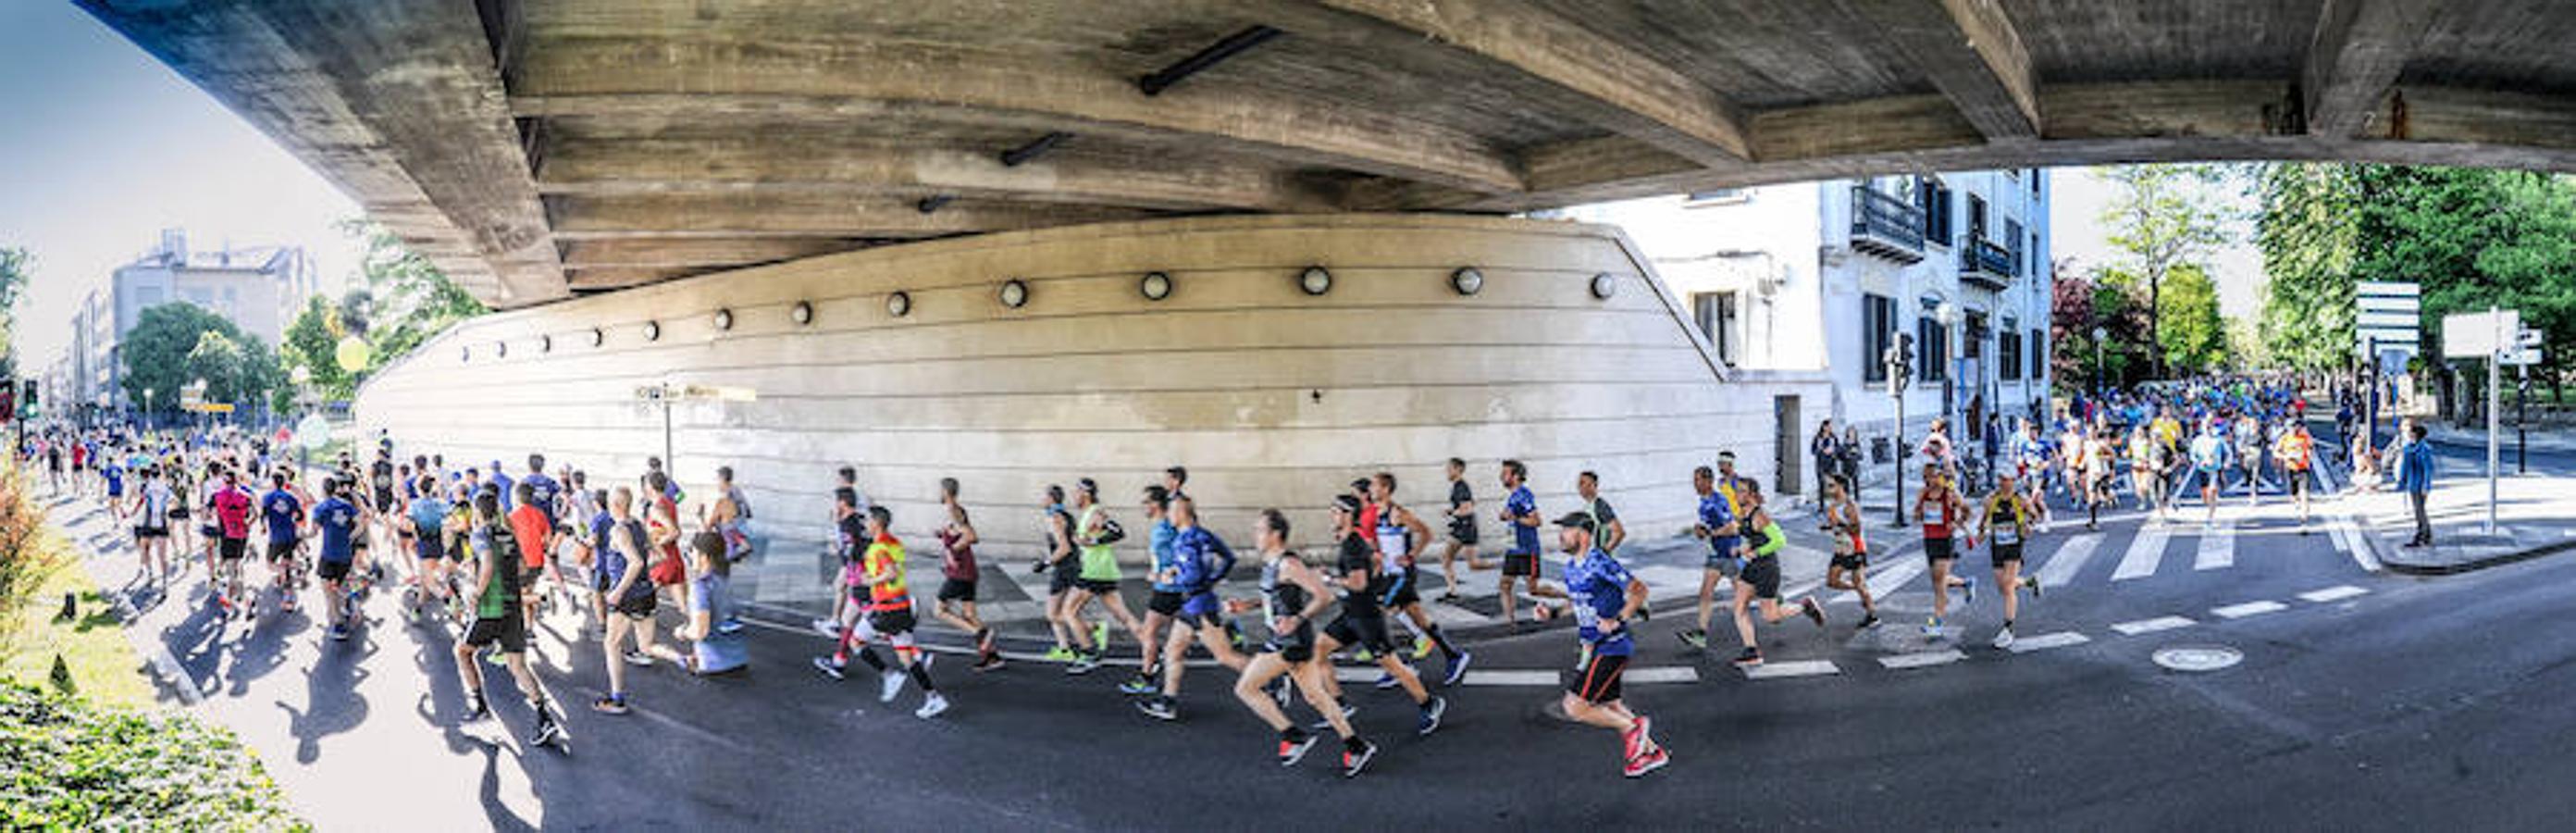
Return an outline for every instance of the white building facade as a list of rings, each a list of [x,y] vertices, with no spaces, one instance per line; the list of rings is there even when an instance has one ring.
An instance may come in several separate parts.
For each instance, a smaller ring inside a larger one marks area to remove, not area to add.
[[[122,388],[121,341],[139,322],[144,309],[178,301],[190,302],[228,320],[274,350],[280,345],[282,334],[317,288],[314,266],[301,247],[264,246],[193,252],[182,229],[163,230],[159,243],[134,261],[114,270],[108,290],[89,292],[74,317],[69,376],[72,399],[62,402],[65,414],[77,413],[76,405],[104,406],[111,411],[126,411],[144,403],[129,403]]]
[[[1880,357],[1903,337],[1913,340],[1914,365],[1904,397],[1905,439],[1918,442],[1934,418],[1949,416],[1964,450],[1975,449],[1991,425],[2009,430],[2015,417],[2048,414],[2047,341],[2051,291],[2048,175],[2043,170],[2017,169],[1754,187],[1581,206],[1554,213],[1583,221],[1619,225],[1629,234],[1676,297],[1683,299],[1722,360],[1755,387],[1772,371],[1822,372],[1831,382],[1830,403],[1820,403],[1837,428],[1858,426],[1866,449],[1863,481],[1878,482],[1890,475],[1898,407]]]

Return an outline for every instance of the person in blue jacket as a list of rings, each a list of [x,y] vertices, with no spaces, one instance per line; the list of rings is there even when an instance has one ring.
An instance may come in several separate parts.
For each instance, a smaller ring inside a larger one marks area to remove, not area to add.
[[[2423,425],[2411,425],[2410,437],[2402,452],[2399,480],[2399,488],[2407,494],[2415,520],[2415,534],[2404,547],[2426,547],[2432,545],[2432,535],[2426,509],[2426,503],[2433,476],[2434,456]]]

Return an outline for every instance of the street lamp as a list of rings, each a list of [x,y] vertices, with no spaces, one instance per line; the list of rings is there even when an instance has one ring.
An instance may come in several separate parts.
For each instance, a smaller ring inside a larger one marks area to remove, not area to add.
[[[147,388],[142,391],[145,404],[143,419],[144,431],[149,432],[151,428],[151,422],[153,409],[152,404],[155,397],[155,389]]]
[[[2097,325],[2089,332],[2096,347],[2096,370],[2094,387],[2098,396],[2104,389],[2104,378],[2106,371],[2104,361],[2104,346],[2107,335],[2106,329]]]
[[[1957,302],[1945,300],[1936,306],[1934,317],[1941,327],[1944,350],[1940,358],[1943,377],[1943,417],[1955,419],[1956,379],[1954,358],[1957,354],[1954,331],[1963,316]]]

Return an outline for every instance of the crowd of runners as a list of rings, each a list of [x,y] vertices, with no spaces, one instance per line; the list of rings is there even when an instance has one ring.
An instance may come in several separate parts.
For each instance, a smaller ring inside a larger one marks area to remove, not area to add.
[[[400,456],[385,438],[365,461],[345,452],[324,469],[300,470],[259,438],[237,434],[47,430],[28,437],[19,453],[57,488],[100,497],[132,531],[147,586],[166,588],[201,562],[212,610],[224,619],[257,617],[263,598],[290,612],[318,580],[327,640],[344,640],[368,622],[363,609],[375,587],[398,587],[402,619],[419,628],[451,628],[470,723],[491,720],[482,665],[507,669],[532,714],[531,744],[568,746],[562,720],[527,661],[532,620],[558,608],[583,615],[609,682],[591,708],[609,716],[630,711],[629,669],[667,663],[693,675],[737,672],[749,662],[730,582],[731,566],[753,552],[751,503],[721,467],[712,493],[692,502],[655,458],[633,482],[612,484],[534,453],[515,463],[456,464],[435,453]],[[1574,617],[1576,672],[1560,702],[1567,717],[1620,735],[1623,774],[1639,777],[1669,762],[1648,718],[1627,706],[1620,681],[1635,647],[1630,625],[1648,618],[1647,591],[1620,554],[1629,534],[1590,471],[1578,475],[1573,511],[1543,517],[1519,461],[1504,460],[1490,471],[1503,500],[1487,515],[1466,461],[1448,460],[1446,505],[1418,510],[1399,500],[1397,478],[1381,471],[1327,498],[1330,551],[1303,555],[1291,549],[1287,514],[1270,508],[1242,531],[1202,527],[1183,466],[1133,493],[1145,540],[1134,543],[1092,479],[1045,490],[1038,526],[1046,543],[1030,569],[1048,574],[1044,617],[1054,643],[1043,659],[1076,676],[1102,668],[1116,627],[1136,643],[1136,674],[1117,685],[1145,716],[1177,721],[1188,656],[1197,649],[1232,674],[1235,697],[1276,733],[1279,763],[1298,764],[1328,729],[1340,740],[1342,772],[1357,776],[1381,750],[1351,723],[1356,707],[1333,670],[1337,658],[1378,666],[1375,688],[1400,690],[1414,708],[1416,734],[1433,734],[1473,659],[1427,612],[1420,579],[1438,546],[1444,602],[1455,602],[1461,574],[1493,569],[1504,622]],[[2088,528],[2127,491],[2162,523],[2176,495],[2196,492],[2211,513],[2227,490],[2286,493],[2298,501],[2303,531],[2315,449],[2293,388],[2240,382],[2159,386],[2072,404],[2046,432],[2035,422],[1987,440],[2010,464],[1992,467],[1983,495],[1968,494],[1946,424],[1922,441],[1921,485],[1909,501],[1933,582],[1927,637],[1942,638],[1954,589],[1972,606],[1979,586],[1956,562],[1983,544],[2002,610],[1992,645],[2010,647],[2023,592],[2037,599],[2043,588],[2020,570],[2025,542],[2050,530],[2058,505],[2083,510]],[[938,590],[916,599],[911,560],[888,507],[868,502],[852,466],[831,490],[835,554],[831,614],[810,623],[834,645],[812,665],[836,681],[864,664],[889,704],[918,688],[917,717],[934,718],[951,708],[915,631],[932,619],[967,637],[976,673],[1006,667],[994,629],[977,610],[981,575],[1007,566],[977,559],[980,536],[953,478],[939,481]],[[1763,663],[1756,630],[1797,617],[1828,624],[1818,598],[1783,599],[1779,555],[1788,539],[1761,487],[1726,455],[1694,472],[1696,536],[1706,549],[1694,624],[1678,638],[1704,651],[1720,604],[1729,612],[1743,668]],[[1864,631],[1882,624],[1867,579],[1871,549],[1854,482],[1841,471],[1826,476],[1816,518],[1833,543],[1824,586],[1858,596]],[[1143,545],[1150,594],[1140,617],[1122,599],[1120,546]],[[1219,587],[1241,564],[1229,534],[1251,543],[1258,592],[1229,599]],[[1477,530],[1490,517],[1509,531],[1490,560]],[[1552,582],[1543,573],[1550,526],[1561,566]],[[1288,715],[1300,700],[1318,716],[1309,724]],[[663,608],[680,612],[665,641]],[[254,560],[267,568],[255,583],[244,572]],[[1438,675],[1416,666],[1438,652]]]

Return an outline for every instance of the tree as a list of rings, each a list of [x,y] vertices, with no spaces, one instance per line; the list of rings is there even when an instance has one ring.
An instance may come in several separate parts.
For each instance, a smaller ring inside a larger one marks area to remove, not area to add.
[[[365,239],[360,282],[340,302],[344,319],[358,323],[353,331],[368,337],[373,347],[367,374],[391,364],[452,324],[490,310],[453,283],[430,262],[410,251],[392,232],[372,222],[352,221],[341,223],[342,231]]]
[[[2265,167],[2256,177],[2259,206],[2255,241],[2263,259],[2265,282],[2258,329],[2262,345],[2280,367],[2297,370],[2329,370],[2343,367],[2354,351],[2356,318],[2354,264],[2357,255],[2356,214],[2362,203],[2355,167],[2341,164],[2285,163]]]
[[[336,357],[337,343],[346,334],[339,316],[341,306],[318,295],[309,297],[305,308],[285,332],[281,354],[282,370],[291,377],[294,368],[300,366],[307,369],[316,394],[325,399],[348,399],[353,391],[353,374],[341,368]]]
[[[15,353],[14,346],[15,306],[28,279],[29,256],[23,248],[0,248],[0,382],[15,378]]]
[[[2224,227],[2233,214],[2217,200],[2212,188],[2224,177],[2224,169],[2213,165],[2181,165],[2159,164],[2111,167],[2096,170],[2114,186],[2114,193],[2100,220],[2112,231],[2108,238],[2127,270],[2143,279],[2146,288],[2147,343],[2163,344],[2164,283],[2179,265],[2203,262],[2215,249],[2230,240]],[[2162,354],[2152,354],[2153,375],[2160,378],[2166,375]]]
[[[206,401],[241,405],[264,402],[268,394],[282,384],[282,372],[275,354],[258,338],[244,334],[232,322],[183,300],[147,308],[140,315],[136,326],[125,338],[119,351],[124,366],[123,387],[130,402],[147,403],[146,391],[150,391],[149,407],[166,414],[178,408],[180,387],[200,379],[207,381]]]
[[[2165,325],[2158,333],[2158,343],[2161,348],[2160,366],[2175,374],[2192,375],[2220,368],[2226,359],[2226,334],[2219,310],[2216,286],[2203,268],[2195,264],[2181,264],[2172,269],[2167,277]]]
[[[2242,317],[2225,316],[2222,323],[2228,367],[2233,370],[2247,371],[2277,367],[2260,334],[2256,322]]]

